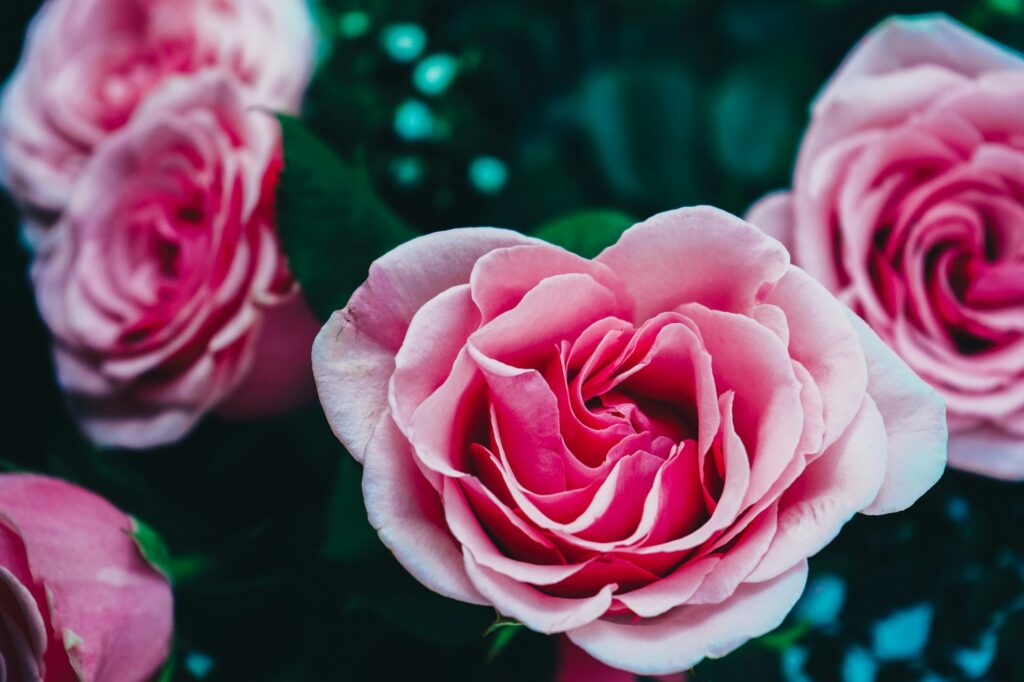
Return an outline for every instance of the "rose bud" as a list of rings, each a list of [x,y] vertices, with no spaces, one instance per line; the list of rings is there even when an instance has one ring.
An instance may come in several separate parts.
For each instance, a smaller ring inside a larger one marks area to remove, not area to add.
[[[3,181],[27,211],[27,239],[37,241],[67,203],[76,180],[96,145],[128,122],[136,108],[169,77],[211,69],[224,69],[244,88],[247,103],[293,112],[298,109],[314,63],[314,29],[306,2],[299,0],[50,0],[44,4],[29,29],[21,61],[5,89],[0,107],[0,153]]]
[[[999,478],[1024,480],[1024,157],[1024,59],[945,17],[886,20],[854,49],[814,103],[812,121],[802,142],[791,191],[768,196],[752,209],[747,219],[790,244],[796,262],[853,308],[912,369],[941,393],[949,406],[950,466]]]
[[[0,678],[13,681],[80,682],[142,682],[153,679],[169,654],[173,625],[172,591],[167,580],[145,561],[133,539],[135,528],[133,520],[94,494],[64,482],[35,475],[7,474],[0,477]]]
[[[882,514],[905,509],[934,484],[944,469],[946,432],[942,400],[818,282],[790,264],[787,250],[758,229],[717,209],[702,207],[667,212],[634,226],[593,261],[504,229],[461,229],[424,236],[398,247],[372,264],[368,280],[320,332],[313,349],[314,372],[323,406],[335,434],[364,466],[363,491],[370,521],[396,557],[422,584],[448,597],[491,607],[541,633],[563,633],[585,652],[609,666],[645,676],[686,671],[705,657],[719,657],[780,624],[804,589],[808,558],[829,543],[854,513]]]
[[[274,191],[281,164],[280,129],[272,115],[251,109],[239,86],[219,72],[211,71],[168,81],[142,104],[130,122],[105,142],[85,167],[67,210],[36,255],[31,271],[41,315],[54,334],[57,376],[88,437],[100,444],[139,448],[172,442],[183,436],[207,412],[214,409],[233,416],[254,416],[285,410],[314,395],[308,352],[319,325],[298,291],[276,237]]]

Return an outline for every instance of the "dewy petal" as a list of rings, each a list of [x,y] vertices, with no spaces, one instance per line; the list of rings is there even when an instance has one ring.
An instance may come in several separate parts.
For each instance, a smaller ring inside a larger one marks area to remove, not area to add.
[[[762,635],[779,626],[803,592],[807,575],[807,562],[802,561],[787,572],[766,583],[742,585],[727,601],[715,605],[681,606],[659,617],[632,623],[615,622],[603,619],[567,632],[569,638],[583,650],[606,664],[642,675],[667,674],[689,669],[705,658],[718,658],[731,652],[752,638]]]
[[[634,322],[639,323],[659,313],[689,302],[698,302],[717,309],[746,312],[753,305],[756,295],[765,283],[774,282],[784,274],[789,262],[788,252],[780,243],[767,237],[756,228],[729,214],[714,208],[704,206],[680,209],[660,214],[628,229],[616,243],[601,253],[595,260],[608,266],[622,278],[636,303]]]
[[[388,384],[394,369],[394,360],[415,314],[426,302],[453,286],[468,283],[473,266],[482,255],[499,248],[539,242],[511,231],[487,228],[465,228],[436,233],[412,240],[387,253],[371,265],[367,281],[356,290],[345,309],[335,312],[316,338],[313,347],[313,368],[322,405],[334,432],[357,460],[362,461],[376,426],[388,408]]]
[[[778,527],[773,542],[758,567],[747,579],[752,582],[770,580],[788,570],[796,563],[815,554],[833,540],[846,522],[875,499],[885,477],[887,444],[884,423],[878,409],[869,397],[865,397],[859,412],[845,433],[820,457],[810,464],[800,477],[787,489],[779,503]]]
[[[795,219],[792,192],[787,191],[776,191],[764,196],[752,205],[744,217],[745,221],[760,229],[766,234],[780,242],[792,253],[794,248],[793,235],[795,224]]]
[[[592,597],[577,599],[557,597],[546,594],[535,588],[517,581],[478,564],[468,550],[464,550],[466,571],[477,588],[501,615],[514,618],[533,630],[546,634],[565,632],[593,622],[607,611],[612,601],[612,594],[617,585],[608,585]]]
[[[447,528],[439,494],[429,483],[414,462],[410,447],[388,413],[380,415],[381,423],[373,429],[373,440],[368,444],[363,476],[362,489],[369,520],[386,546],[392,551],[399,562],[418,580],[430,589],[442,595],[470,603],[483,604],[487,603],[468,580],[458,546]]]
[[[951,433],[949,439],[949,465],[959,469],[1005,480],[1018,481],[1024,480],[1024,440],[1019,436],[1007,433],[994,426],[984,425],[972,429]]]
[[[868,364],[868,393],[876,404],[882,416],[888,441],[888,459],[884,482],[876,498],[863,512],[867,514],[884,514],[903,510],[911,505],[938,481],[945,469],[947,457],[947,428],[944,402],[937,392],[914,374],[906,364],[858,317],[849,313],[860,338]]]

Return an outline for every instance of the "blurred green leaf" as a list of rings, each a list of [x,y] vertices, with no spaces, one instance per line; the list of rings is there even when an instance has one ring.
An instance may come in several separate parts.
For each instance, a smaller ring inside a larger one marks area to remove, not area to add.
[[[156,570],[173,582],[172,559],[169,551],[163,540],[153,529],[138,519],[132,517],[133,527],[132,537],[144,559]]]
[[[594,209],[575,212],[556,218],[537,229],[534,236],[564,248],[586,258],[594,258],[605,248],[615,243],[623,232],[636,222],[632,217],[615,210]]]
[[[278,231],[292,270],[313,310],[323,319],[344,306],[353,290],[365,280],[370,263],[392,248],[411,238],[413,234],[378,198],[366,172],[345,162],[296,118],[280,114],[284,149],[284,166],[277,192]]]

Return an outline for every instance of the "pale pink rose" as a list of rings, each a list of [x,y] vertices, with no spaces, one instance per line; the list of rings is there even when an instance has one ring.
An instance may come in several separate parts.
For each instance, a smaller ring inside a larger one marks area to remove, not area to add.
[[[0,114],[0,147],[4,182],[29,212],[29,239],[37,239],[38,228],[48,226],[69,200],[73,185],[94,147],[127,122],[138,105],[168,77],[210,69],[222,69],[246,87],[246,101],[268,108],[297,111],[314,63],[313,25],[305,0],[48,0],[32,23],[20,64],[4,90]]]
[[[54,335],[58,378],[88,435],[97,443],[143,448],[180,439],[208,410],[217,409],[232,415],[249,416],[287,409],[314,394],[308,351],[319,325],[299,294],[275,235],[274,190],[280,165],[280,130],[273,116],[250,109],[238,86],[217,71],[170,80],[142,104],[130,123],[102,144],[83,171],[68,208],[37,254],[31,270],[40,312]]]
[[[593,261],[514,232],[485,228],[448,231],[415,239],[377,260],[345,309],[334,314],[314,343],[314,375],[327,416],[338,437],[364,466],[363,491],[370,521],[401,563],[428,588],[466,602],[485,604],[541,633],[559,633],[608,666],[640,674],[669,674],[725,653],[779,625],[804,589],[808,558],[827,544],[854,513],[883,514],[908,507],[936,481],[944,468],[946,432],[942,400],[818,283],[792,265],[784,246],[728,213],[705,207],[666,212],[630,229]]]
[[[801,147],[791,192],[770,195],[752,209],[747,219],[791,245],[795,261],[850,306],[922,377],[944,395],[949,411],[951,466],[1000,478],[1024,479],[1024,115],[1024,59],[946,18],[891,19],[870,33],[852,52],[815,102],[812,121]]]
[[[133,539],[135,521],[95,495],[65,482],[39,476],[0,474],[0,678],[20,682],[145,682],[153,678],[169,654],[173,625],[172,592],[167,580],[145,561]]]

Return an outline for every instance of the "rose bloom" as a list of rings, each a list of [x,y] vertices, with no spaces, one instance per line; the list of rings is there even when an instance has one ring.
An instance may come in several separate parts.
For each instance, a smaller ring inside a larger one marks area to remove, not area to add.
[[[97,443],[140,448],[171,442],[181,437],[208,411],[215,408],[230,415],[255,416],[289,408],[314,394],[308,351],[319,325],[301,298],[276,239],[274,189],[281,164],[279,127],[273,116],[251,109],[235,81],[213,71],[169,81],[142,104],[129,124],[106,140],[86,166],[66,211],[37,253],[31,271],[40,312],[54,335],[57,376],[87,434]]]
[[[337,436],[364,466],[363,491],[370,520],[399,561],[426,586],[446,596],[492,607],[538,632],[561,633],[593,657],[615,668],[648,675],[683,671],[707,656],[720,656],[779,625],[804,589],[808,557],[824,547],[855,512],[879,514],[905,509],[939,479],[945,463],[945,410],[939,397],[819,284],[790,263],[786,249],[753,226],[706,206],[664,213],[631,228],[593,261],[515,232],[484,228],[447,231],[415,239],[377,260],[345,309],[334,314],[313,345],[314,372],[325,412]]]
[[[942,393],[949,408],[951,466],[1002,478],[1024,479],[1024,116],[1024,59],[943,17],[889,20],[859,43],[819,96],[797,160],[792,191],[769,196],[753,208],[748,219],[790,244],[796,262],[847,303],[922,377]]]
[[[168,77],[214,68],[224,69],[247,88],[247,101],[274,109],[297,111],[314,62],[313,25],[305,0],[50,0],[45,3],[30,27],[21,61],[5,89],[0,110],[0,155],[3,165],[3,181],[29,212],[28,239],[38,239],[38,228],[48,226],[68,202],[74,182],[94,148],[111,133],[125,125],[138,105]]]
[[[133,520],[96,495],[64,482],[39,476],[0,474],[0,624],[0,678],[21,682],[113,682],[143,682],[153,678],[169,654],[173,625],[172,592],[167,580],[145,561],[132,537],[136,528]]]

